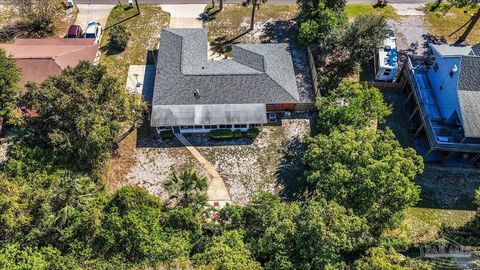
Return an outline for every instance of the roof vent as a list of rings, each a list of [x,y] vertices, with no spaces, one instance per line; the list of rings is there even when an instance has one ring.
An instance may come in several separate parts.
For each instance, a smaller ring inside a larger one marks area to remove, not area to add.
[[[200,92],[197,88],[194,92],[194,97],[197,99],[201,98],[200,97]]]

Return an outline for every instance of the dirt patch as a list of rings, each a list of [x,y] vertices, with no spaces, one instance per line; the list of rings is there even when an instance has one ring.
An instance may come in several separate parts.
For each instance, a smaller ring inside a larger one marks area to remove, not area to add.
[[[417,55],[425,55],[428,51],[428,42],[431,42],[430,38],[427,34],[428,32],[424,16],[403,16],[396,20],[388,20],[389,26],[393,28],[396,34],[397,40],[397,46],[399,54],[399,60],[402,64],[406,57],[406,56]]]

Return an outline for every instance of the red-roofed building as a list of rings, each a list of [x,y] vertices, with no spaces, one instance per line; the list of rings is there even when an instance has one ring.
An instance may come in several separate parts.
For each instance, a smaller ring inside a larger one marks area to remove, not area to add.
[[[73,67],[83,60],[93,63],[95,61],[98,49],[98,44],[95,44],[93,39],[85,39],[79,38],[77,39],[17,39],[13,44],[0,44],[0,48],[5,50],[7,54],[14,58],[18,67],[20,68],[22,74],[20,84],[23,85],[28,81],[37,82],[41,82],[50,76],[60,75],[62,70],[69,66]]]

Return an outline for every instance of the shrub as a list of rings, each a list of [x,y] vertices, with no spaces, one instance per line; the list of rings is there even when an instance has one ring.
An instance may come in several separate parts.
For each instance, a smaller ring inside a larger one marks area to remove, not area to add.
[[[116,53],[124,51],[126,48],[130,37],[130,33],[127,30],[123,25],[116,25],[109,30],[109,36],[108,49],[109,53]]]
[[[233,133],[233,137],[236,138],[241,138],[242,136],[242,131],[240,130],[235,130]]]
[[[234,137],[234,132],[233,132],[229,129],[218,129],[214,130],[211,130],[209,133],[210,138],[217,139],[229,139]]]
[[[249,128],[247,131],[247,132],[246,136],[253,139],[257,137],[258,136],[260,132],[258,128]]]
[[[160,138],[163,140],[168,140],[173,138],[174,136],[173,132],[170,130],[164,130],[166,131],[161,131],[160,134]]]

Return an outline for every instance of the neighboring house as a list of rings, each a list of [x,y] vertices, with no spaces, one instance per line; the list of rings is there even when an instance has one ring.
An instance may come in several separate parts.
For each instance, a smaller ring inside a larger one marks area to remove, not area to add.
[[[79,38],[77,39],[17,39],[13,44],[0,44],[0,48],[4,50],[15,59],[17,65],[21,70],[21,79],[20,84],[23,85],[28,81],[37,82],[41,82],[49,76],[60,75],[62,70],[69,66],[74,67],[82,60],[94,63],[98,49],[98,44],[94,44],[94,39],[87,39]]]
[[[164,29],[161,34],[152,104],[151,126],[156,127],[158,131],[165,129],[172,129],[176,132],[189,133],[206,132],[216,128],[245,130],[251,127],[259,127],[267,122],[267,112],[297,111],[302,102],[297,87],[292,58],[288,44],[269,44],[233,45],[233,59],[228,59],[217,61],[208,61],[207,34],[206,29]]]
[[[472,46],[437,45],[431,44],[432,53],[434,58],[433,62],[427,67],[421,64],[414,66],[409,58],[407,62],[407,77],[412,89],[409,95],[408,102],[414,97],[415,105],[410,121],[418,112],[421,119],[421,125],[417,131],[416,136],[425,129],[430,145],[430,150],[427,155],[432,151],[475,153],[480,153],[480,44]]]

